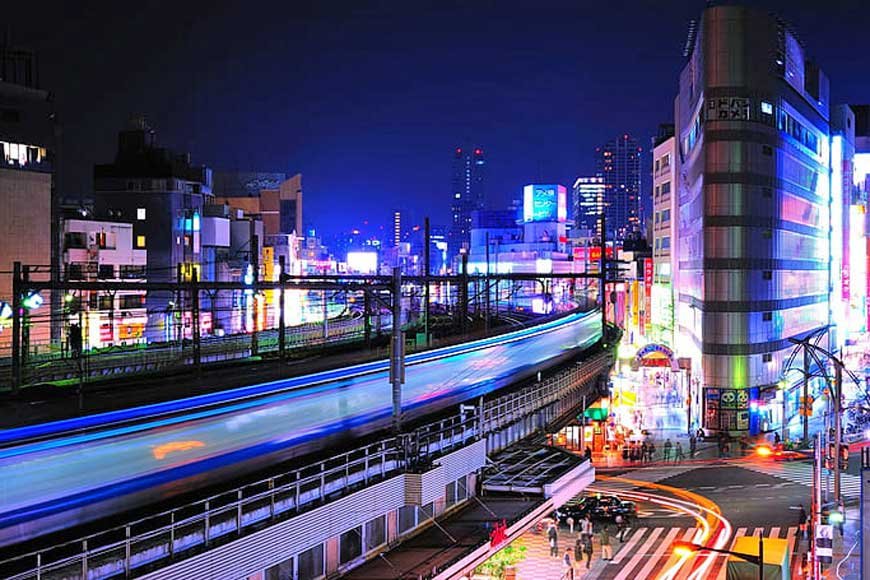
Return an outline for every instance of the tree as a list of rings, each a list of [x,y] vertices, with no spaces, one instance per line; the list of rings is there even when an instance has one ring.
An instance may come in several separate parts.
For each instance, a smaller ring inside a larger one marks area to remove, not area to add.
[[[505,571],[507,567],[515,565],[525,559],[526,555],[526,547],[518,540],[502,549],[485,562],[475,569],[475,574],[487,575],[498,580],[503,580],[505,576]]]

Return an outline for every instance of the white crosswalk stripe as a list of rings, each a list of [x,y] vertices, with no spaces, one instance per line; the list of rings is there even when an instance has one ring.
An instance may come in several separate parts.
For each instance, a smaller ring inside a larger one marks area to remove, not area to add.
[[[604,563],[589,578],[620,580],[639,580],[656,578],[676,564],[679,558],[673,554],[673,542],[678,539],[688,541],[696,540],[697,528],[641,527],[634,529],[624,544],[614,543],[614,556],[612,562]],[[793,548],[798,531],[798,527],[745,528],[736,528],[728,541],[726,549],[733,549],[739,537],[764,535],[769,538],[778,538],[788,540],[790,553]],[[727,574],[727,556],[708,553],[713,559],[705,574],[705,578],[724,579]],[[685,578],[691,573],[693,566],[685,565],[676,578]],[[701,562],[709,556],[705,555],[697,555],[695,562]],[[792,565],[797,564],[795,555],[792,553]]]
[[[772,463],[756,463],[741,464],[742,468],[760,473],[777,477],[795,483],[811,487],[813,483],[813,469],[811,463],[784,463],[780,462]],[[848,499],[860,499],[861,487],[860,477],[846,473],[841,473],[841,493]],[[826,479],[824,475],[822,479],[824,485]]]

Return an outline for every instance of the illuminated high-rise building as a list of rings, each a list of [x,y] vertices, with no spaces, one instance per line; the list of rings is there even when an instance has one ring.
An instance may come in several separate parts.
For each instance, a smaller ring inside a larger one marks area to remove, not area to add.
[[[0,199],[3,205],[0,221],[0,272],[12,272],[14,261],[29,266],[45,266],[50,264],[53,278],[58,276],[59,223],[55,173],[56,129],[53,102],[49,92],[39,87],[36,54],[8,46],[0,39]],[[2,330],[9,321],[2,319],[11,314],[12,293],[12,275],[0,275],[0,357],[9,357],[12,332]],[[48,350],[49,328],[47,324],[34,324],[26,336],[32,351]],[[59,308],[59,294],[42,291],[42,304],[32,314],[38,317]],[[51,329],[56,338],[58,329]]]
[[[596,149],[597,174],[604,178],[605,191],[604,198],[607,231],[608,239],[625,239],[630,234],[640,230],[641,208],[641,157],[642,149],[636,140],[628,134],[624,134]]]
[[[578,177],[574,184],[572,194],[572,203],[574,227],[578,232],[587,232],[595,230],[605,206],[605,197],[606,185],[602,176],[594,176],[592,177]]]
[[[392,217],[392,247],[398,247],[402,241],[402,212],[399,210],[394,210]]]
[[[834,241],[841,233],[838,204],[842,203],[843,142],[831,136],[828,80],[818,66],[806,57],[803,45],[785,23],[765,11],[741,6],[714,6],[704,12],[698,32],[688,40],[688,60],[681,74],[675,109],[677,198],[676,250],[678,254],[676,310],[679,355],[692,358],[693,417],[707,432],[756,433],[782,425],[783,395],[790,415],[796,414],[800,374],[783,375],[783,363],[795,346],[790,342],[837,322],[832,273],[840,271],[842,245]],[[777,385],[784,378],[790,387],[783,392]]]
[[[472,222],[472,211],[484,209],[485,203],[485,195],[484,191],[486,162],[483,149],[479,148],[469,149],[455,148],[452,169],[451,194],[451,226],[449,234],[450,255],[454,256],[463,250],[468,251],[470,242],[470,233]]]

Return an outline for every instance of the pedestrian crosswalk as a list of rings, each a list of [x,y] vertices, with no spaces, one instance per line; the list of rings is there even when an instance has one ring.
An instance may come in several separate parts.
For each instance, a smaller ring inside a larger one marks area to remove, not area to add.
[[[640,527],[635,529],[626,538],[624,543],[617,545],[612,561],[608,562],[599,560],[583,578],[593,578],[605,580],[639,580],[666,577],[676,580],[685,580],[690,577],[695,569],[695,577],[717,580],[726,580],[727,556],[710,553],[696,556],[694,560],[685,563],[678,571],[673,570],[679,561],[679,557],[673,554],[673,544],[675,540],[690,541],[699,541],[700,532],[696,527],[688,528]],[[792,556],[791,569],[799,563],[798,527],[745,528],[741,527],[733,531],[724,549],[732,549],[739,537],[746,536],[757,536],[762,535],[766,538],[776,538],[788,540],[789,552]],[[698,572],[696,568],[708,558],[711,560],[702,572]]]
[[[801,462],[750,462],[739,465],[743,468],[760,473],[777,477],[788,481],[812,487],[813,483],[813,467],[811,463]],[[841,473],[841,494],[848,499],[859,499],[861,492],[861,482],[860,477],[846,473]],[[824,486],[828,476],[823,475],[822,482]],[[833,482],[833,476],[831,476],[831,482]]]

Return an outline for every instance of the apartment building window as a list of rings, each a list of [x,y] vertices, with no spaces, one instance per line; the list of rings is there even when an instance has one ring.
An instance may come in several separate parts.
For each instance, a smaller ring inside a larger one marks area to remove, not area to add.
[[[82,265],[77,263],[72,264],[68,264],[67,269],[67,276],[69,280],[81,280],[83,277],[83,272]]]
[[[130,309],[143,308],[145,307],[145,295],[139,294],[132,295],[122,295],[119,299],[119,307],[126,310]]]
[[[98,278],[103,279],[112,279],[115,277],[114,270],[114,265],[99,265]]]
[[[137,235],[136,238],[136,248],[140,249],[144,249],[146,245],[146,239],[145,235]]]
[[[664,182],[661,186],[661,195],[670,194],[671,190],[671,181],[666,181],[668,182]]]
[[[662,170],[669,168],[670,162],[670,154],[666,154],[666,155],[662,157],[661,166]]]
[[[147,213],[146,208],[137,208],[137,220],[142,221],[146,220]]]
[[[362,526],[358,526],[340,535],[339,550],[339,560],[342,565],[354,560],[362,555]]]
[[[669,249],[670,247],[670,238],[671,237],[667,236],[662,238],[661,248],[662,250]]]
[[[654,169],[655,173],[658,173],[660,170],[660,160],[658,159],[655,160]]]
[[[768,363],[772,362],[772,353],[764,353],[762,356],[762,360],[764,363]]]
[[[325,567],[324,564],[324,548],[323,544],[319,544],[299,554],[297,558],[297,580],[314,580],[323,576]]]
[[[365,524],[366,542],[366,551],[370,551],[385,543],[386,543],[386,520],[385,516],[380,516],[369,521]]]

